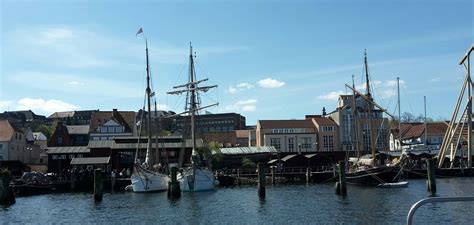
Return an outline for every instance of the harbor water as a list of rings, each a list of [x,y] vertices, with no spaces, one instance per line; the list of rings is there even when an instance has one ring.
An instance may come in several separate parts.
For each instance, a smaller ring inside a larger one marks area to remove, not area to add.
[[[141,194],[125,192],[104,194],[102,202],[95,203],[92,194],[76,193],[52,194],[17,198],[17,203],[9,207],[0,208],[0,223],[31,223],[35,224],[54,223],[129,223],[140,224],[145,223],[216,224],[277,224],[300,223],[309,224],[322,223],[337,224],[341,223],[358,224],[404,224],[411,205],[428,196],[425,180],[409,180],[409,187],[388,189],[371,187],[348,186],[348,194],[345,198],[335,194],[334,183],[320,184],[267,185],[266,199],[259,199],[256,186],[245,186],[230,188],[220,188],[215,191],[195,193],[185,193],[177,200],[169,200],[166,193]],[[458,202],[456,203],[438,203],[424,205],[415,213],[414,224],[474,224],[474,202]],[[438,197],[456,196],[474,196],[474,178],[437,179]]]

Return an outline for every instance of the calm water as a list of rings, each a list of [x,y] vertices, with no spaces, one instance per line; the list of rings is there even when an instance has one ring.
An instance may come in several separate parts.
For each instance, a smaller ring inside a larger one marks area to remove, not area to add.
[[[142,223],[221,224],[225,223],[252,224],[324,223],[379,224],[401,224],[405,223],[407,213],[411,205],[417,201],[428,196],[426,191],[425,180],[410,180],[409,188],[388,189],[348,186],[348,195],[345,199],[334,194],[334,184],[286,185],[279,185],[272,187],[267,187],[267,195],[265,200],[260,200],[257,195],[256,186],[252,186],[229,188],[222,188],[212,192],[192,193],[184,193],[180,199],[172,201],[167,199],[166,193],[143,194],[127,193],[105,194],[102,203],[95,203],[92,194],[56,194],[17,198],[17,203],[7,208],[0,208],[0,222],[41,224],[48,223]],[[419,209],[415,215],[415,222],[419,223],[442,224],[474,224],[474,202],[466,203],[450,203],[428,204]],[[474,178],[453,178],[451,179],[437,179],[438,196],[474,196]]]

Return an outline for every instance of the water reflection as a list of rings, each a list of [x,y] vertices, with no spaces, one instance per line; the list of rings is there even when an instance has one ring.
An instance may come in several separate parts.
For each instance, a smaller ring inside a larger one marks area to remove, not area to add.
[[[408,188],[390,189],[360,187],[348,185],[347,197],[338,196],[334,192],[334,184],[268,185],[265,198],[259,198],[256,186],[246,186],[230,188],[223,188],[213,192],[183,193],[180,199],[169,199],[166,193],[149,193],[145,194],[131,193],[124,193],[104,194],[102,202],[96,203],[91,193],[84,194],[80,193],[58,194],[17,198],[17,203],[9,207],[1,207],[0,214],[1,221],[7,221],[11,223],[32,223],[37,224],[57,222],[62,223],[76,223],[80,221],[86,223],[198,223],[211,224],[234,223],[265,223],[347,223],[370,224],[404,224],[410,206],[420,199],[427,197],[426,184],[424,180],[411,180]],[[417,211],[414,223],[459,223],[470,221],[470,215],[474,210],[474,204],[456,203],[429,204],[422,207]],[[437,179],[439,196],[473,195],[472,186],[474,178],[458,178],[454,179]]]

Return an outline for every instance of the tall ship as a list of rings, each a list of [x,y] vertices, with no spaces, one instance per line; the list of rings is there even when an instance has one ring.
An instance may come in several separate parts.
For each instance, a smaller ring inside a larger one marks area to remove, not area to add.
[[[352,164],[346,174],[346,179],[347,183],[373,186],[388,183],[395,183],[399,181],[401,176],[401,170],[403,162],[405,161],[406,156],[403,152],[400,159],[396,162],[382,160],[378,157],[378,153],[383,151],[388,148],[384,143],[387,139],[388,134],[385,128],[389,124],[383,124],[388,122],[383,116],[383,112],[392,117],[391,114],[374,102],[371,91],[367,58],[367,54],[365,51],[364,56],[365,86],[366,94],[357,91],[353,82],[352,86],[345,85],[353,91],[352,103],[350,107],[352,112],[354,131],[354,145],[357,151],[357,157],[348,159]],[[369,154],[362,156],[361,152],[371,152]]]
[[[192,142],[192,152],[190,162],[190,166],[183,168],[182,172],[178,173],[177,179],[179,180],[181,190],[185,192],[192,192],[213,190],[218,183],[212,171],[205,162],[210,163],[210,160],[205,160],[204,155],[198,152],[196,146],[196,116],[202,109],[218,105],[218,103],[202,107],[200,105],[199,92],[206,92],[213,88],[217,88],[217,85],[207,86],[200,86],[199,84],[208,80],[209,79],[197,80],[196,75],[192,48],[192,44],[190,42],[189,67],[189,76],[188,83],[173,87],[174,91],[167,92],[168,94],[177,95],[186,94],[186,101],[185,112],[181,113],[183,115],[188,115],[190,119],[189,127],[185,126],[185,129],[189,129]]]
[[[134,192],[149,192],[166,191],[168,186],[169,176],[158,166],[160,162],[157,161],[159,154],[158,144],[153,149],[152,138],[151,101],[155,94],[151,88],[151,79],[149,61],[148,47],[146,38],[145,37],[146,51],[146,81],[147,85],[146,92],[146,99],[147,111],[143,111],[140,122],[143,122],[143,117],[145,113],[147,117],[146,122],[146,132],[147,136],[146,151],[143,158],[141,147],[143,143],[140,144],[143,124],[141,123],[138,133],[139,137],[135,156],[134,167],[131,177],[132,188]],[[143,33],[141,27],[137,34]],[[155,106],[156,104],[156,98],[155,100]]]

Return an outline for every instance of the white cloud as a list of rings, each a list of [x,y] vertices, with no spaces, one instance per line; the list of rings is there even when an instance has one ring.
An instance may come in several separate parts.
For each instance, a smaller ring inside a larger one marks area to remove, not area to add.
[[[318,99],[325,100],[336,100],[340,97],[339,96],[344,94],[344,92],[340,91],[333,91],[327,94],[318,96]]]
[[[157,104],[157,108],[158,110],[169,111],[170,110],[169,106],[162,104]]]
[[[255,86],[254,85],[247,83],[241,83],[237,85],[237,88],[242,89],[240,90],[247,89],[251,89]]]
[[[242,100],[238,101],[232,105],[229,105],[225,107],[225,110],[229,111],[238,112],[242,111],[247,112],[252,112],[256,110],[256,103],[259,102],[255,99],[249,99],[245,100]]]
[[[263,87],[264,88],[277,88],[281,87],[285,85],[285,82],[279,81],[271,78],[268,78],[261,80],[257,82],[259,86]]]
[[[70,85],[83,85],[83,83],[76,81],[71,81],[67,83]]]
[[[230,94],[234,94],[240,91],[248,90],[254,88],[254,85],[247,83],[243,82],[245,83],[240,83],[235,86],[236,87],[230,86],[229,85],[228,91]]]
[[[441,81],[440,80],[440,78],[438,77],[437,77],[430,79],[429,82],[433,83]]]
[[[232,94],[235,94],[237,91],[237,89],[231,86],[228,88],[228,92]]]
[[[64,111],[70,111],[75,110],[80,108],[79,106],[75,106],[75,105],[58,100],[54,99],[49,100],[45,100],[41,98],[36,99],[30,98],[23,98],[17,101],[17,110],[27,110],[38,111],[46,113],[50,113]]]

